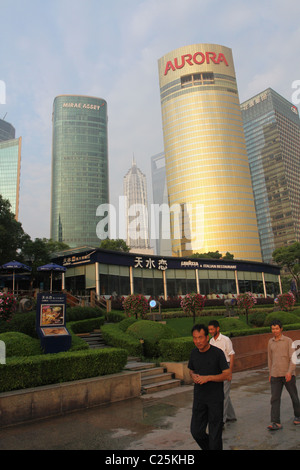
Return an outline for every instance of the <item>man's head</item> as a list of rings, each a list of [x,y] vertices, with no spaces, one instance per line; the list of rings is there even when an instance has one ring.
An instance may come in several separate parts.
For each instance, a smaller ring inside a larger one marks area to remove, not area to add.
[[[199,350],[201,352],[205,352],[209,347],[209,336],[208,329],[205,325],[201,324],[197,324],[193,326],[192,331],[193,340],[195,345]]]
[[[282,333],[283,327],[281,321],[277,319],[274,319],[271,324],[271,329],[272,333],[275,338],[275,339],[280,337]]]
[[[209,333],[212,337],[218,336],[220,330],[220,326],[218,321],[216,320],[211,320],[208,325],[208,329]]]

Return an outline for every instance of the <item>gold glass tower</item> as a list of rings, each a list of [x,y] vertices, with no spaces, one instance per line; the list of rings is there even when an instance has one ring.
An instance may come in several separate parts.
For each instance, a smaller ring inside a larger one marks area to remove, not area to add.
[[[219,250],[223,254],[230,252],[238,259],[261,261],[261,253],[250,172],[246,149],[241,111],[231,49],[219,45],[205,44],[196,44],[174,50],[159,60],[159,73],[166,172],[171,220],[172,251],[174,256],[188,256],[193,253]]]

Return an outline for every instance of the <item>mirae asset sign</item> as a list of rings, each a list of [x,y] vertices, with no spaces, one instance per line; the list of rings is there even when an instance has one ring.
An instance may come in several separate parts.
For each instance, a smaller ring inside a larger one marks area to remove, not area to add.
[[[174,71],[182,68],[187,64],[191,66],[195,65],[210,64],[210,63],[217,64],[223,63],[228,67],[228,63],[224,54],[220,53],[218,54],[214,52],[197,52],[194,54],[185,54],[180,57],[182,58],[175,58],[167,62],[165,71],[164,75],[167,75],[170,70]]]
[[[85,109],[89,109],[98,110],[106,103],[100,104],[102,105],[97,105],[85,103],[75,103],[69,102],[71,103],[66,102],[64,103],[63,104],[63,108],[72,108]]]

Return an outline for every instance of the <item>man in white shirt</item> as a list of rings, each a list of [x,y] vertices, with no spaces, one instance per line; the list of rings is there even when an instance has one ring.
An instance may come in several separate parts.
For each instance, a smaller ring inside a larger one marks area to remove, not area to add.
[[[231,421],[236,421],[236,417],[235,413],[230,397],[230,390],[234,361],[235,352],[234,352],[232,343],[229,337],[225,336],[220,333],[220,329],[219,322],[215,320],[209,321],[208,329],[211,336],[210,344],[221,349],[224,353],[228,364],[230,369],[230,378],[224,382],[224,414],[223,419],[224,423]]]

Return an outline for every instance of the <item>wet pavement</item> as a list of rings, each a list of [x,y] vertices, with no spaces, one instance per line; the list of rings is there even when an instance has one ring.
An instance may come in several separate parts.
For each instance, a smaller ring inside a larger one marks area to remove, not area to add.
[[[193,385],[188,385],[119,402],[40,421],[0,429],[0,450],[82,450],[139,451],[144,450],[165,451],[195,451],[199,450],[190,433],[190,424],[193,394]],[[282,431],[267,431],[270,417],[270,392],[267,368],[234,373],[232,382],[231,397],[238,421],[226,424],[223,434],[223,450],[300,450],[300,426],[293,425],[293,411],[290,397],[284,388],[281,403],[281,415]],[[297,377],[297,384],[299,393],[300,377]],[[297,371],[299,376],[299,365]]]

